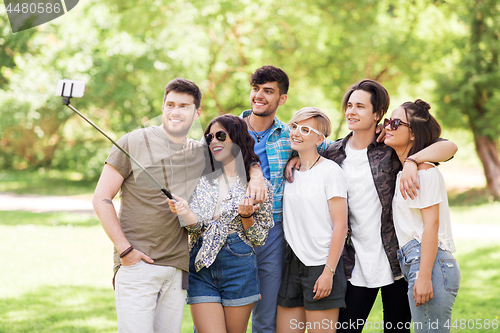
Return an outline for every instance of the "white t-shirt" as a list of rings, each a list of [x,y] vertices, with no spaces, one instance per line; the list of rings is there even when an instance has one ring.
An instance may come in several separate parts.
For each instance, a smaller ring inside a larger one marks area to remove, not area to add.
[[[283,204],[283,227],[286,240],[300,261],[306,266],[313,266],[324,265],[327,261],[333,228],[328,204],[328,200],[334,197],[347,198],[347,184],[345,175],[339,165],[332,161],[325,159],[308,171],[295,171],[293,175],[293,183],[286,182],[284,191]]]
[[[342,168],[347,175],[348,183],[348,194],[349,216],[352,231],[351,240],[355,250],[355,263],[350,281],[352,285],[356,286],[374,288],[385,286],[394,282],[393,276],[387,255],[384,249],[381,236],[381,221],[382,207],[373,179],[367,153],[367,148],[360,150],[356,150],[350,147],[350,139],[346,147],[346,158],[342,164]]]
[[[454,252],[455,246],[453,241],[448,201],[444,179],[438,168],[434,167],[426,170],[418,170],[417,175],[419,179],[420,189],[416,198],[412,201],[409,197],[406,201],[401,197],[399,182],[401,172],[398,174],[393,202],[394,224],[400,248],[410,241],[414,239],[420,242],[424,228],[420,210],[424,208],[439,204],[439,228],[438,233],[439,247],[444,250]]]

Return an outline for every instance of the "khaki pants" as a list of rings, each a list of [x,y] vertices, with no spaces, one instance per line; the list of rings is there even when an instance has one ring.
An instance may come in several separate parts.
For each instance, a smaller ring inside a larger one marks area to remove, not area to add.
[[[182,288],[182,270],[172,267],[149,264],[142,261],[132,266],[123,266],[118,270],[115,280],[115,302],[118,320],[118,332],[123,333],[178,333],[181,329],[185,297],[185,292]]]

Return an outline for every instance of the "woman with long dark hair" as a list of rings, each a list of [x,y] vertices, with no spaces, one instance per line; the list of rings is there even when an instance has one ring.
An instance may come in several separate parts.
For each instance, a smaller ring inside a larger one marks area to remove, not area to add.
[[[239,117],[232,115],[222,115],[212,120],[204,133],[205,141],[209,148],[209,165],[199,182],[189,202],[174,195],[174,200],[169,202],[169,207],[185,224],[190,236],[190,262],[189,289],[187,295],[187,303],[191,305],[193,319],[197,332],[245,332],[253,305],[260,299],[260,291],[254,247],[264,245],[269,230],[274,224],[272,216],[273,188],[266,180],[268,195],[266,202],[260,205],[254,205],[252,197],[246,197],[246,183],[249,178],[249,170],[252,164],[260,162],[254,151],[254,139],[249,135],[246,123]]]
[[[460,285],[460,270],[457,262],[451,253],[455,251],[452,235],[448,201],[444,179],[434,163],[419,163],[410,157],[438,140],[441,134],[441,127],[434,117],[429,113],[430,105],[422,100],[418,99],[414,102],[406,102],[393,111],[391,119],[385,119],[386,133],[385,143],[396,151],[401,163],[409,162],[417,165],[420,187],[417,198],[404,201],[399,190],[399,182],[400,174],[398,174],[393,204],[394,224],[399,245],[398,259],[405,278],[408,282],[408,297],[415,332],[450,332],[452,308]]]

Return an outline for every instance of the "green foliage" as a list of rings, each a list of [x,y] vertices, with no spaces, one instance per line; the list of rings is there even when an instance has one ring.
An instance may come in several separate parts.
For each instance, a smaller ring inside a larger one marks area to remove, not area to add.
[[[203,127],[215,116],[225,113],[239,114],[249,107],[249,75],[260,66],[270,64],[283,68],[290,77],[291,86],[287,103],[279,109],[279,116],[286,122],[297,109],[315,105],[328,113],[334,124],[341,121],[340,104],[346,88],[362,78],[372,78],[384,83],[393,98],[410,91],[413,98],[423,91],[421,83],[431,80],[435,72],[441,73],[436,91],[443,104],[440,115],[451,126],[463,125],[470,119],[476,119],[473,125],[494,136],[499,126],[494,110],[499,98],[497,92],[483,94],[481,88],[494,86],[500,76],[494,64],[495,55],[498,7],[493,0],[480,1],[482,8],[471,10],[471,1],[405,1],[401,0],[313,1],[213,0],[148,1],[112,0],[107,2],[85,1],[58,20],[17,34],[4,34],[0,41],[0,115],[0,163],[0,167],[20,170],[47,167],[77,170],[90,179],[97,177],[110,146],[97,132],[62,105],[53,94],[57,80],[67,78],[85,80],[87,85],[84,99],[72,99],[72,104],[116,139],[160,114],[164,85],[175,77],[185,77],[198,83],[204,93],[202,123]],[[467,20],[480,12],[485,32],[475,50],[468,42]],[[487,99],[481,105],[485,111],[477,118],[473,112],[473,100],[478,95]],[[8,21],[0,21],[0,28],[7,32]],[[461,107],[462,113],[448,112]]]
[[[460,126],[472,129],[475,135],[486,136],[493,140],[497,140],[500,136],[500,113],[498,107],[500,103],[500,25],[500,2],[492,0],[449,1],[446,10],[455,14],[464,28],[451,35],[456,52],[451,52],[445,60],[447,65],[437,74],[438,88],[436,92],[440,101],[439,116],[443,121],[452,126]]]
[[[20,55],[29,52],[37,52],[30,41],[37,31],[33,29],[29,30],[22,34],[13,34],[10,26],[8,17],[2,0],[2,4],[0,7],[0,89],[7,84],[13,72],[13,70],[16,66],[15,58]]]

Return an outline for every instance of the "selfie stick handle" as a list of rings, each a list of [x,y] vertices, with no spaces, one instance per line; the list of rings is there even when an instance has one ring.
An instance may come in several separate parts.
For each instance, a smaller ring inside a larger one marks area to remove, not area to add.
[[[163,187],[142,165],[125,150],[110,137],[94,123],[86,117],[70,104],[70,98],[66,97],[63,97],[63,104],[69,107],[73,111],[81,117],[92,126],[96,129],[110,141],[122,152],[133,162],[153,181],[168,198],[172,200],[173,198],[170,192]]]

